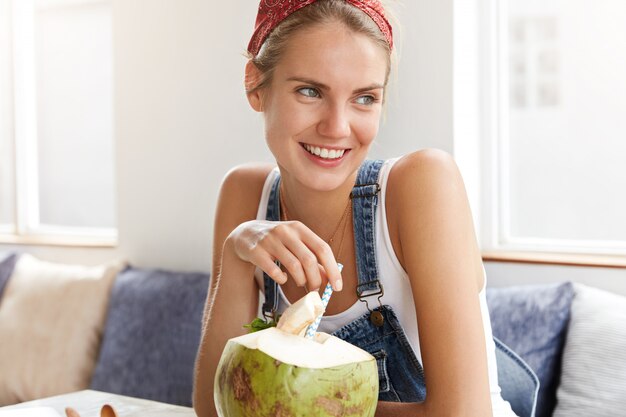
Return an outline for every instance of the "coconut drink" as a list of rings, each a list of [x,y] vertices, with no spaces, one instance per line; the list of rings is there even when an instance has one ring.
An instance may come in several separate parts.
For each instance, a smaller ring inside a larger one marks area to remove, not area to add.
[[[214,399],[218,414],[222,417],[337,417],[344,416],[363,417],[374,416],[378,398],[378,372],[375,358],[363,350],[338,338],[322,332],[308,332],[310,337],[305,337],[307,328],[324,312],[324,306],[318,293],[313,291],[286,309],[276,326],[228,340],[216,371]]]

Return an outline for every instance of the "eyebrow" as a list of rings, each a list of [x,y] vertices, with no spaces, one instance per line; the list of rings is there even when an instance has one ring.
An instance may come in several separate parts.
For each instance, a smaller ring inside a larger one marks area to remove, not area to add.
[[[291,81],[300,82],[314,86],[323,90],[330,90],[330,87],[324,84],[319,82],[312,79],[300,77],[289,77],[286,81]],[[354,94],[378,89],[384,89],[384,85],[375,83],[365,87],[357,89],[353,91]]]

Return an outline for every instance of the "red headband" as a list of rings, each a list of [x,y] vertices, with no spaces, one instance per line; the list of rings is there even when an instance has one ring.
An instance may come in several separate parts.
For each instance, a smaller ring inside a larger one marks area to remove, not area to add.
[[[318,0],[261,0],[255,26],[255,30],[248,46],[248,50],[253,56],[257,55],[263,43],[275,27],[286,18],[294,12],[304,7],[313,3]],[[391,49],[393,45],[392,28],[385,16],[383,7],[379,0],[344,0],[348,3],[356,7],[366,13],[377,25],[385,37]]]

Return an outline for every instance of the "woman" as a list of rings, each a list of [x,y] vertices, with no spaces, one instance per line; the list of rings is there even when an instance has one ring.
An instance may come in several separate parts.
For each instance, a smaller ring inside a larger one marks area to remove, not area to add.
[[[227,340],[245,333],[243,326],[257,316],[259,292],[265,293],[264,316],[276,314],[311,290],[322,291],[329,281],[335,290],[319,330],[335,333],[354,344],[389,327],[394,335],[385,341],[389,381],[382,381],[377,416],[515,416],[508,403],[501,398],[495,363],[495,351],[485,299],[485,277],[464,185],[457,166],[448,154],[435,150],[422,150],[388,161],[365,160],[378,130],[390,70],[393,45],[392,29],[378,0],[262,0],[255,30],[248,49],[250,54],[245,73],[245,87],[250,106],[264,116],[266,140],[278,166],[248,165],[234,168],[223,180],[216,211],[213,263],[214,282],[207,303],[203,333],[196,366],[194,406],[199,417],[216,415],[213,399],[213,381],[218,361]],[[336,263],[345,265],[341,274]]]

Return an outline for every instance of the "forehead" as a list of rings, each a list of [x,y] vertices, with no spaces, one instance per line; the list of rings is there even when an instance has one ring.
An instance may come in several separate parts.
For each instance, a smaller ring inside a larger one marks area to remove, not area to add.
[[[356,86],[361,87],[372,84],[384,84],[388,68],[387,51],[365,34],[357,33],[338,23],[330,23],[314,26],[298,32],[292,36],[275,70],[275,77],[280,79],[295,76],[300,76],[314,79],[325,84],[343,86]]]

